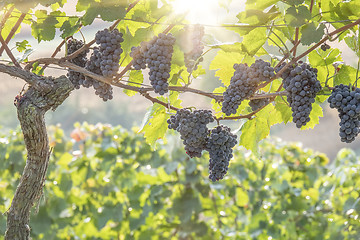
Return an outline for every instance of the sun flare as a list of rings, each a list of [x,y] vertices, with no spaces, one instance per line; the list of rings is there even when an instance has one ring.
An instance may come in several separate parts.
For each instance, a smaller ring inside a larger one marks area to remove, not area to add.
[[[218,0],[174,0],[172,3],[175,13],[180,14],[187,13],[186,18],[188,20],[194,24],[200,23],[198,24],[218,24],[218,15],[219,15],[218,11],[219,9]]]

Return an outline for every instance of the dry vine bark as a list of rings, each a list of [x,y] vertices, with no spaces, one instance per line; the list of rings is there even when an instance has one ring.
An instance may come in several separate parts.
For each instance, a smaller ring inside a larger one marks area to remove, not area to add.
[[[44,115],[50,109],[55,110],[57,106],[61,105],[73,89],[72,83],[64,76],[55,79],[51,78],[43,78],[18,68],[0,64],[0,72],[5,72],[12,76],[21,78],[28,82],[35,83],[23,95],[19,97],[16,103],[18,117],[21,126],[28,155],[25,167],[10,208],[7,212],[7,230],[5,236],[5,240],[25,240],[30,239],[30,230],[29,225],[31,208],[41,196],[49,161],[50,153]]]

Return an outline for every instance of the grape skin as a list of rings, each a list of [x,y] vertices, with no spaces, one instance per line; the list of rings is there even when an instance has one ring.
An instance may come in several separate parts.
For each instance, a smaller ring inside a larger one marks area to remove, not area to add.
[[[264,98],[260,99],[253,99],[249,101],[249,106],[251,107],[252,111],[256,111],[269,103],[269,99],[267,98]]]
[[[73,84],[75,88],[75,89],[79,89],[82,84],[83,86],[83,81],[85,80],[85,76],[82,74],[73,70],[69,70],[67,74],[67,76],[69,79]],[[90,50],[84,50],[78,55],[74,58],[70,60],[70,62],[76,65],[81,67],[85,67],[87,60],[87,54]],[[69,55],[73,53],[82,47],[84,44],[81,40],[71,39],[69,39],[67,45],[67,54]]]
[[[268,81],[275,76],[274,69],[270,67],[270,63],[264,61],[260,59],[261,60],[257,60],[249,67],[245,64],[234,64],[233,68],[235,69],[234,75],[231,78],[229,87],[227,89],[223,94],[224,100],[222,104],[222,111],[228,116],[235,114],[239,106],[243,100],[248,98],[252,96],[255,92],[258,85],[262,82]]]
[[[207,143],[207,149],[209,152],[210,157],[209,164],[209,179],[214,182],[218,180],[223,179],[228,170],[229,162],[233,156],[232,152],[232,148],[237,144],[237,139],[236,135],[232,134],[229,128],[225,126],[221,125],[211,130],[211,133]]]
[[[338,110],[340,119],[340,130],[339,135],[342,142],[350,143],[353,142],[360,131],[360,89],[356,87],[355,91],[350,91],[350,87],[342,84],[335,86],[330,97],[328,99],[331,108],[335,108]]]
[[[281,75],[283,79],[283,85],[287,92],[287,99],[289,103],[293,113],[292,112],[293,121],[298,129],[304,126],[310,121],[310,114],[312,109],[312,105],[315,101],[316,94],[321,90],[321,85],[317,78],[317,68],[311,68],[307,63],[300,62],[287,68]],[[284,63],[274,70],[277,72],[280,71],[285,65]]]
[[[130,55],[133,59],[133,66],[136,70],[145,69],[146,66],[150,69],[149,74],[149,79],[152,86],[155,92],[163,95],[168,92],[168,82],[167,82],[170,77],[171,66],[171,62],[173,51],[173,46],[176,40],[174,36],[170,33],[166,35],[167,34],[160,33],[159,36],[155,36],[151,41],[143,43],[138,47],[133,47]]]
[[[103,29],[105,30],[98,31],[95,36],[96,43],[99,45],[99,50],[101,54],[100,57],[101,61],[100,62],[100,68],[103,76],[107,77],[111,77],[115,76],[119,68],[119,64],[120,56],[123,51],[120,44],[124,41],[123,34],[116,29],[110,31],[107,29]]]
[[[105,101],[110,100],[114,97],[113,96],[112,86],[106,83],[100,82],[90,77],[86,76],[84,83],[84,86],[88,88],[89,87],[93,86],[95,90],[95,94],[97,95]],[[101,59],[101,52],[100,52],[98,47],[95,47],[89,61],[86,64],[85,68],[91,72],[96,73],[94,74],[102,75],[102,72],[100,67]]]
[[[119,67],[119,62],[121,54],[123,51],[120,44],[124,41],[122,32],[121,34],[117,29],[111,30],[105,29],[97,32],[95,36],[96,43],[100,46],[99,47],[95,47],[91,56],[88,62],[86,63],[85,68],[93,73],[107,77],[111,77],[115,76],[118,71]],[[95,90],[95,94],[97,95],[105,101],[113,99],[113,89],[111,85],[103,82],[98,81],[90,77],[86,77],[83,84],[85,87],[89,87],[93,86]]]
[[[209,133],[209,131],[206,125],[214,120],[210,110],[196,110],[193,112],[187,109],[179,109],[176,114],[172,116],[167,121],[169,129],[173,129],[179,132],[182,140],[185,147],[186,153],[191,157],[201,157],[202,150],[206,149],[207,144],[207,140]]]

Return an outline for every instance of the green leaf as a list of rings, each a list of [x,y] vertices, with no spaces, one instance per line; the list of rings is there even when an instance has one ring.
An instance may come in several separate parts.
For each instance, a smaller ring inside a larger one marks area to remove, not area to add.
[[[62,32],[62,34],[60,35],[64,40],[67,37],[72,36],[78,29],[80,25],[79,21],[78,20],[80,19],[74,18],[70,18],[64,22],[60,28],[60,29]]]
[[[313,43],[316,43],[321,40],[324,35],[325,24],[321,24],[317,27],[316,28],[315,23],[309,23],[301,28],[300,33],[301,31],[301,40],[300,38],[301,43],[305,45],[309,45]]]
[[[261,0],[254,0],[246,2],[246,8],[249,9],[258,9],[262,11],[267,8],[273,5],[279,1],[275,0],[269,0],[265,1]]]
[[[284,123],[285,124],[286,124],[291,120],[292,116],[292,112],[290,106],[288,106],[286,102],[280,97],[277,97],[276,100],[275,109],[279,112],[280,112],[282,119]]]
[[[19,52],[21,52],[25,50],[29,47],[31,47],[31,46],[27,40],[24,40],[20,42],[16,42],[16,47]]]
[[[236,191],[236,202],[238,206],[242,207],[246,206],[249,202],[249,200],[248,193],[246,192],[242,189],[241,188],[237,188]]]
[[[323,111],[322,107],[321,107],[319,102],[316,102],[312,104],[312,109],[310,113],[310,120],[306,125],[301,128],[303,130],[312,128],[310,129],[313,129],[318,123],[319,125],[320,117],[323,117]]]
[[[248,33],[244,38],[241,45],[243,51],[247,53],[251,56],[255,55],[265,43],[267,39],[266,30],[266,28],[257,28]],[[253,40],[256,39],[256,41]]]
[[[349,48],[355,52],[358,58],[360,58],[360,39],[356,36],[347,36],[349,37],[345,37],[345,39],[344,39]]]
[[[290,26],[295,27],[300,27],[306,23],[306,21],[310,19],[311,18],[311,14],[309,10],[306,6],[302,5],[298,6],[293,6],[287,9],[286,12],[285,16],[285,20]]]
[[[144,127],[141,132],[143,132],[147,143],[154,149],[157,148],[155,144],[157,140],[161,139],[164,137],[168,127],[167,128],[167,123],[168,115],[165,111],[165,107],[161,107],[163,108],[160,108],[156,111],[154,113],[151,117],[148,122]]]
[[[266,12],[262,11],[265,9],[258,9],[260,10],[254,9],[249,9],[238,14],[237,17],[239,21],[238,22],[242,24],[246,23],[247,24],[256,26],[261,25],[266,25],[272,20],[279,15],[281,14],[277,11],[276,7],[274,7],[272,8]],[[270,1],[266,1],[266,4],[271,5],[276,1],[274,0]]]
[[[229,43],[224,43],[209,45],[212,49],[220,49],[224,51],[225,52],[236,52],[241,54],[242,53],[241,46],[241,42],[233,42]]]
[[[237,53],[231,53],[220,50],[215,57],[211,63],[209,69],[213,70],[217,70],[215,76],[219,77],[222,82],[226,87],[230,84],[230,80],[235,70],[233,69],[233,65],[236,63],[240,63],[241,61],[244,57],[244,55]]]
[[[254,154],[258,154],[258,145],[259,141],[260,141],[268,136],[270,132],[270,127],[275,124],[282,122],[282,117],[280,113],[276,110],[272,104],[270,104],[256,114],[255,119],[249,120],[242,126],[241,130],[240,145],[244,146],[246,149],[251,150]]]
[[[36,18],[37,16],[37,21],[32,23],[32,34],[38,41],[39,42],[43,40],[48,41],[54,39],[55,35],[55,25],[59,23],[55,16],[47,15],[47,12],[44,10],[37,10],[35,13]]]
[[[81,21],[84,26],[91,25],[96,17],[99,15],[99,8],[96,6],[88,8],[86,12],[81,19]]]
[[[342,61],[341,54],[340,50],[336,49],[331,49],[325,52],[321,50],[313,51],[308,55],[309,57],[309,61],[312,67],[324,66],[328,66],[330,68],[333,63],[337,61]]]
[[[142,73],[142,71],[130,71],[129,77],[127,85],[130,86],[141,87],[142,82],[143,84],[144,77]],[[134,96],[137,92],[135,91],[124,89],[123,92],[129,96]]]
[[[342,65],[337,73],[334,78],[334,86],[341,84],[347,85],[351,84],[355,81],[356,77],[356,69],[350,66],[346,65]]]
[[[139,132],[141,132],[143,129],[148,123],[150,119],[154,113],[155,112],[162,108],[163,106],[158,104],[154,104],[148,108],[148,110],[144,116]]]
[[[100,15],[102,19],[102,20],[106,21],[110,21],[110,22],[115,20],[124,18],[126,14],[126,7],[128,6],[126,1],[125,0],[125,5],[117,5],[117,4],[113,6],[110,3],[110,7],[107,1],[106,4],[102,4],[98,7],[100,7]],[[121,1],[124,2],[123,0]]]
[[[76,7],[76,11],[79,12],[86,11],[89,7],[92,2],[94,2],[94,0],[78,0],[77,3]]]

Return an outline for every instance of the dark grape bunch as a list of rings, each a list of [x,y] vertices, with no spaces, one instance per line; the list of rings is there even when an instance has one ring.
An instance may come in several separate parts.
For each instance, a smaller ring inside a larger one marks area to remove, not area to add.
[[[360,89],[358,88],[354,91],[350,91],[350,87],[342,84],[334,87],[331,95],[328,99],[331,108],[335,108],[338,110],[340,119],[340,130],[339,134],[342,142],[350,143],[350,142],[354,141],[360,130]]]
[[[249,101],[249,106],[251,107],[252,111],[256,111],[269,103],[269,98],[263,98],[261,99],[253,99]]]
[[[199,63],[204,59],[200,56],[202,56],[204,47],[204,44],[202,43],[202,39],[204,35],[204,26],[200,25],[201,24],[197,24],[192,26],[187,25],[184,29],[185,36],[187,36],[185,39],[186,43],[189,46],[190,50],[185,52],[184,53],[185,66],[186,66],[188,72],[191,73],[192,71],[197,69]]]
[[[123,51],[120,44],[124,41],[123,34],[116,29],[109,31],[108,29],[104,29],[97,32],[95,36],[96,43],[99,45],[99,50],[101,54],[100,57],[101,61],[100,62],[100,67],[103,76],[107,77],[111,77],[115,76],[119,68],[119,64],[120,56]]]
[[[222,106],[222,111],[228,116],[232,114],[235,114],[239,106],[243,100],[248,98],[254,94],[258,85],[263,82],[268,81],[275,76],[274,69],[269,65],[271,64],[260,59],[255,61],[250,67],[245,64],[234,64],[233,68],[235,69],[234,75],[231,78],[229,87],[227,89],[223,94],[224,100]]]
[[[324,51],[325,51],[331,48],[330,47],[328,44],[327,44],[325,43],[321,45],[321,49]]]
[[[83,86],[83,81],[85,80],[85,76],[82,74],[73,70],[69,70],[67,74],[67,76],[69,79],[73,84],[75,88],[75,89],[79,89],[82,84]],[[82,47],[84,44],[81,40],[71,39],[69,39],[67,45],[67,54],[69,55],[73,53]],[[81,67],[85,67],[87,60],[87,54],[90,50],[86,50],[82,52],[79,55],[74,58],[70,60],[70,62],[76,65]]]
[[[107,29],[105,29],[97,32],[95,36],[96,43],[100,46],[98,47],[94,47],[93,52],[88,62],[86,63],[85,68],[93,73],[107,77],[111,77],[115,76],[119,68],[119,64],[120,56],[123,51],[121,47],[121,43],[125,40],[121,37],[124,35],[116,29],[111,31]],[[83,81],[83,86],[87,88],[93,86],[95,90],[95,94],[97,95],[105,101],[113,99],[113,89],[111,85],[103,82],[98,81],[90,77],[86,77],[84,83]]]
[[[98,81],[90,77],[86,76],[83,86],[88,88],[92,86],[93,86],[95,90],[95,94],[97,95],[105,101],[110,100],[113,98],[113,94],[112,87],[111,85],[101,82]],[[100,68],[101,62],[101,53],[98,47],[95,47],[91,56],[89,60],[86,64],[85,68],[91,72],[96,73],[94,74],[102,75],[101,66]]]
[[[209,133],[209,131],[206,125],[214,120],[210,110],[196,110],[192,112],[187,109],[179,109],[176,114],[170,117],[167,122],[169,129],[173,129],[179,132],[183,141],[185,148],[187,154],[191,157],[201,157],[201,152],[206,149],[207,145],[207,140]]]
[[[149,74],[149,79],[151,84],[154,89],[155,93],[162,95],[168,92],[168,80],[170,76],[171,66],[171,62],[173,50],[173,46],[176,40],[174,36],[170,33],[166,35],[167,34],[160,33],[159,36],[156,36],[149,42],[141,44],[139,47],[132,48],[131,56],[133,57],[133,66],[136,70],[145,69],[146,65],[150,69]]]
[[[283,79],[283,85],[287,92],[287,99],[289,103],[293,113],[292,112],[293,121],[296,125],[297,128],[301,128],[301,127],[306,125],[310,120],[309,116],[312,109],[312,105],[315,101],[316,94],[321,90],[321,85],[317,78],[317,68],[311,68],[307,63],[300,62],[291,66],[284,71],[281,76]],[[285,63],[281,64],[275,71],[280,71],[281,68],[285,66]]]
[[[214,182],[218,180],[223,179],[224,175],[227,173],[230,160],[233,156],[232,152],[232,148],[237,144],[237,139],[236,135],[232,134],[229,128],[225,126],[221,125],[211,130],[211,133],[207,143],[207,149],[209,152],[210,157],[209,164],[209,178]]]

